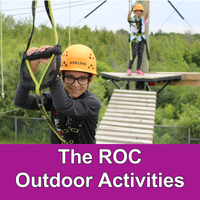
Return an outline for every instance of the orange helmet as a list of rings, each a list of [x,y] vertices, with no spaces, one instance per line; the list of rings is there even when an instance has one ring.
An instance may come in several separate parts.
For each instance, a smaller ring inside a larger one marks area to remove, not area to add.
[[[79,44],[75,44],[68,47],[63,53],[61,57],[61,65],[60,70],[62,74],[62,71],[77,71],[90,73],[94,75],[97,75],[96,58],[92,50],[88,47],[84,45]]]
[[[134,7],[134,11],[138,10],[142,10],[144,13],[144,8],[142,4],[136,4],[135,9]]]

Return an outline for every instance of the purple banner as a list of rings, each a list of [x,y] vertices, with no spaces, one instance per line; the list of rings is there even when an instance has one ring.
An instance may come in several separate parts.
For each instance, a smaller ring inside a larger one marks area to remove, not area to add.
[[[0,160],[1,164],[0,171],[0,194],[1,199],[11,200],[16,198],[21,200],[44,199],[52,200],[59,199],[93,199],[98,200],[117,199],[137,199],[141,200],[146,199],[162,200],[177,199],[200,199],[199,191],[200,185],[200,145],[0,145]]]

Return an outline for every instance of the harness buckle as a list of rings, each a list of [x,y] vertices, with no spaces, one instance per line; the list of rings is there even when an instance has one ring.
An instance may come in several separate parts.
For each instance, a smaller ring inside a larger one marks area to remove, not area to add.
[[[70,131],[76,133],[80,132],[79,131],[79,129],[75,128],[71,128]]]
[[[62,130],[63,133],[68,133],[70,131],[67,129]]]
[[[74,144],[74,140],[69,140],[69,144]]]

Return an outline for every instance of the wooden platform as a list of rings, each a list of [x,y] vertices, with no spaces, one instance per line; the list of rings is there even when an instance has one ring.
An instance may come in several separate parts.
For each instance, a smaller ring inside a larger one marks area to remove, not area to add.
[[[156,92],[137,91],[125,90],[114,90],[110,101],[103,118],[98,128],[96,135],[97,144],[152,144],[153,142],[154,125],[156,104]]]
[[[174,81],[180,81],[182,78],[182,74],[172,73],[173,74],[169,74],[163,73],[165,74],[158,73],[150,74],[152,73],[147,73],[143,75],[139,75],[135,73],[131,73],[133,74],[129,76],[125,73],[107,72],[101,72],[101,74],[102,78],[107,79],[112,79],[118,81],[139,81],[150,82],[165,81],[169,80]]]
[[[135,81],[148,82],[155,83],[152,85],[165,85],[167,81],[168,83],[169,81],[169,85],[176,86],[200,86],[200,73],[192,72],[163,72],[147,73],[143,75],[145,76],[134,74],[133,72],[131,76],[129,76],[125,73],[107,72],[101,72],[101,74],[102,78],[117,81]]]
[[[172,74],[177,73],[175,74],[180,74],[181,76],[181,81],[177,82],[173,82],[173,81],[169,83],[169,85],[174,86],[200,86],[200,73],[192,72],[156,72],[156,74],[163,74],[165,73],[169,75]],[[163,82],[156,82],[155,85],[157,86],[166,84]]]

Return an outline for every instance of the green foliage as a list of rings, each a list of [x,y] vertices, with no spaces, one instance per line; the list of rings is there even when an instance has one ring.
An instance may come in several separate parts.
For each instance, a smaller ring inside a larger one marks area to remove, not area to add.
[[[158,127],[155,127],[154,134],[153,143],[156,144],[187,144],[188,140],[188,128],[182,127],[176,127],[178,126],[173,127],[162,126]]]
[[[98,75],[96,76],[100,76],[101,72],[113,72],[113,69],[107,64],[103,62],[97,61],[97,73]]]
[[[35,143],[46,144],[50,143],[50,138],[49,133],[50,135],[50,129],[45,121],[40,119],[41,118],[35,119],[23,118],[3,117],[0,119],[1,125],[2,123],[0,134],[0,141],[7,139],[9,141],[20,141],[20,143]]]
[[[183,125],[189,127],[191,127],[192,132],[199,132],[200,128],[200,107],[195,106],[197,105],[192,105],[189,103],[185,104],[183,104],[179,118],[179,121],[176,123],[179,125]]]
[[[199,58],[200,50],[199,52],[200,46],[199,34],[192,35],[187,33],[185,34],[167,33],[163,33],[160,31],[154,35],[152,33],[150,36],[150,54],[151,58],[150,63],[150,72],[160,71],[171,72],[200,72],[199,68],[200,64]],[[158,96],[157,103],[156,117],[155,120],[155,124],[161,125],[176,126],[185,126],[187,131],[191,127],[191,131],[192,137],[200,139],[200,129],[198,123],[199,119],[198,114],[199,116],[200,100],[200,87],[171,87],[167,86]],[[178,131],[169,133],[166,129],[163,129],[166,134],[159,134],[162,133],[161,129],[159,130],[155,130],[154,143],[187,143],[187,132]],[[161,88],[159,87],[152,87],[152,90],[157,91]],[[198,140],[196,143],[200,143]]]
[[[199,57],[200,53],[200,49],[195,50],[191,55],[192,59],[193,64],[194,62],[199,68],[200,66],[200,55]]]

